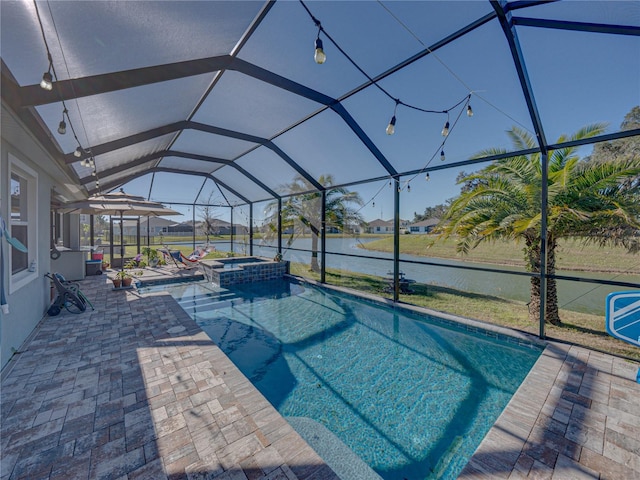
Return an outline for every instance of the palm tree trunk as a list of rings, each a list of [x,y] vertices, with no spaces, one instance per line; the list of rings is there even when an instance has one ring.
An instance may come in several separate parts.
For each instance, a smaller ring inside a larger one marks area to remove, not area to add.
[[[531,277],[530,282],[530,301],[528,304],[528,312],[529,320],[533,323],[538,323],[540,316],[541,296],[540,281],[540,277]],[[525,249],[528,265],[528,270],[533,273],[540,273],[540,251],[538,238],[534,237],[526,236],[526,249]]]
[[[546,287],[545,321],[557,325],[561,323],[559,316],[557,288],[557,283],[555,279],[547,278]],[[539,277],[531,277],[530,286],[530,301],[528,305],[529,320],[533,323],[539,322],[541,303],[541,289]],[[540,274],[541,266],[540,239],[536,237],[526,237],[526,252],[529,272]],[[547,271],[550,275],[555,273],[555,251],[557,246],[557,242],[554,236],[550,235],[547,244]]]
[[[311,261],[311,271],[316,272],[320,272],[320,268],[318,260],[318,235],[312,230],[311,245],[312,254]]]
[[[557,285],[557,281],[553,278],[547,278],[547,287],[546,310],[545,320],[555,325],[559,325],[561,322],[559,315]],[[556,267],[555,266],[556,259],[555,252],[557,245],[557,241],[553,235],[549,235],[547,246],[547,272],[550,274],[555,274]]]

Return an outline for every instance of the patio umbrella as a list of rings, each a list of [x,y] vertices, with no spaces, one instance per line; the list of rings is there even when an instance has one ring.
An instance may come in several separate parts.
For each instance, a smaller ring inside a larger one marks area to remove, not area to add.
[[[107,215],[114,216],[119,215],[121,233],[120,237],[121,271],[124,267],[124,244],[123,217],[125,214],[131,216],[158,216],[181,215],[181,213],[169,208],[158,202],[146,200],[144,197],[127,194],[121,188],[120,191],[91,197],[84,200],[63,205],[58,211],[65,213],[90,214]]]

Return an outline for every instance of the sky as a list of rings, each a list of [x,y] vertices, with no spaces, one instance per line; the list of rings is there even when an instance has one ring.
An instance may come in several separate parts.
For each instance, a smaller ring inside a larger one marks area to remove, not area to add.
[[[236,71],[226,71],[194,115],[192,120],[269,139],[316,179],[330,174],[338,185],[388,175],[384,167],[362,143],[348,123],[349,115],[397,172],[437,168],[465,160],[489,147],[511,148],[506,132],[514,126],[534,132],[504,33],[495,20],[342,101],[346,117],[328,109],[287,131],[298,120],[318,112],[319,104]],[[237,57],[334,98],[343,97],[368,79],[391,68],[458,29],[492,11],[489,1],[444,1],[396,2],[367,0],[359,2],[304,2],[320,23],[327,61],[321,66],[312,61],[317,28],[299,1],[277,1],[249,41],[242,46]],[[63,49],[70,77],[138,67],[141,59],[154,65],[178,60],[185,51],[195,59],[229,52],[261,4],[242,3],[240,14],[235,6],[218,2],[122,2],[95,4],[120,22],[107,28],[99,16],[74,18],[77,2],[50,2],[57,29],[78,36],[78,40],[52,47],[56,63]],[[589,123],[606,122],[608,132],[616,132],[626,113],[640,103],[640,40],[639,36],[588,33],[518,26],[516,31],[548,143]],[[84,144],[98,144],[187,118],[212,77],[204,75],[86,98],[69,105],[69,113]],[[141,177],[124,185],[124,191],[160,201],[192,218],[192,207],[179,204],[209,199],[240,202],[233,193],[197,176],[160,173]],[[640,1],[570,1],[557,2],[514,12],[516,16],[640,26]],[[462,168],[431,171],[427,183],[424,172],[401,180],[400,216],[405,220],[460,193],[455,180]],[[25,25],[16,20],[2,27],[2,55],[21,85],[28,84],[42,72],[43,40],[36,29],[27,40]],[[280,194],[297,173],[272,151],[263,145],[235,162]],[[191,130],[184,132],[170,148],[232,160],[247,149],[248,142]],[[386,180],[352,187],[367,204],[360,210],[366,220],[393,218],[393,191]],[[265,199],[269,194],[228,166],[214,172],[215,177],[253,201]],[[58,135],[55,128],[60,119],[60,104],[36,107],[66,153],[76,148],[72,135]],[[188,164],[195,171],[211,170],[211,164],[168,156],[160,165],[171,168]],[[147,142],[126,150],[132,159],[150,153],[157,147]],[[389,136],[384,131],[393,113],[397,118],[395,135]],[[412,106],[441,113],[426,113],[400,104],[394,113],[395,99]],[[115,160],[108,155],[96,157],[96,164],[106,165]],[[465,115],[466,99],[469,94],[474,116]],[[452,127],[445,139],[440,133],[447,119]],[[264,210],[263,202],[253,210],[258,222]],[[219,217],[229,221],[229,209],[220,209]],[[238,209],[235,219],[247,217],[246,209]],[[11,13],[9,4],[3,4],[3,15]],[[119,120],[105,123],[106,114]],[[42,11],[46,25],[49,11]]]

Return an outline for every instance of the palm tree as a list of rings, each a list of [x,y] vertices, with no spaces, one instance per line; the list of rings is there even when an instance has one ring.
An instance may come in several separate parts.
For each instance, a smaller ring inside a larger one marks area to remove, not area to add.
[[[631,179],[640,174],[640,157],[618,159],[601,162],[584,162],[577,157],[575,147],[553,150],[548,159],[547,254],[548,274],[555,274],[555,255],[558,238],[574,237],[585,243],[625,246],[632,253],[640,251],[640,186]],[[541,264],[541,202],[542,168],[540,153],[513,157],[497,161],[476,173],[458,180],[467,187],[451,204],[441,223],[442,237],[456,236],[458,253],[466,253],[481,242],[502,239],[525,241],[524,254],[529,271],[539,273]],[[545,320],[555,324],[560,324],[556,280],[548,278]],[[540,314],[540,277],[531,277],[529,319],[536,322]],[[525,131],[515,127],[508,133],[516,149],[536,148],[535,139]],[[570,138],[560,137],[558,143],[592,137],[603,132],[606,125],[594,124],[582,128]],[[505,149],[491,148],[477,154],[475,158],[506,153]]]
[[[310,187],[303,177],[296,176],[292,182],[283,188],[292,195],[282,205],[282,221],[283,231],[289,232],[288,244],[289,246],[297,235],[310,232],[311,236],[311,247],[312,255],[310,269],[316,273],[320,270],[318,259],[318,241],[321,233],[322,197],[322,192],[313,192],[309,193]],[[343,232],[348,225],[364,223],[361,214],[353,207],[363,205],[363,201],[357,192],[351,192],[343,187],[330,188],[334,182],[332,175],[321,175],[318,182],[326,187],[326,201],[325,218],[327,230],[335,228]],[[269,233],[276,233],[277,214],[278,202],[272,202],[266,207],[267,220],[270,226]]]

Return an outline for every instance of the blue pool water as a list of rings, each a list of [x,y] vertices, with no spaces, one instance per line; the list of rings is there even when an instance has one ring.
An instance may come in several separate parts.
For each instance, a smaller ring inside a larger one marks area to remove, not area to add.
[[[538,349],[518,346],[507,341],[477,335],[428,317],[364,301],[354,297],[303,284],[274,281],[265,283],[237,285],[231,291],[204,283],[177,284],[167,289],[284,417],[307,417],[321,424],[334,434],[384,479],[413,480],[430,478],[455,479],[488,430],[493,424],[540,354]]]

